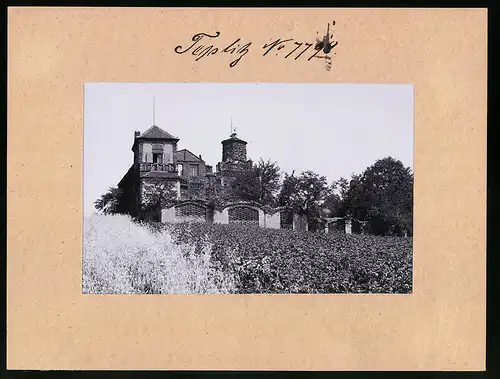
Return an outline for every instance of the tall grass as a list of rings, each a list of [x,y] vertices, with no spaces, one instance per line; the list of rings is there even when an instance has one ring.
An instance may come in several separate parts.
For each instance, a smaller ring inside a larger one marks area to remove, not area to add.
[[[234,277],[229,273],[223,272],[219,264],[211,259],[211,243],[207,240],[201,253],[195,254],[195,248],[192,244],[174,242],[168,230],[154,230],[147,226],[134,223],[127,215],[96,215],[84,219],[83,264],[83,294],[108,294],[158,293],[162,294],[229,293],[235,292]]]

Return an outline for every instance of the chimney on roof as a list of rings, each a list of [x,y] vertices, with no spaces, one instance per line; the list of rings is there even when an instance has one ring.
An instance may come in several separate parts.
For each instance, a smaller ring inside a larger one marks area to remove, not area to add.
[[[199,157],[201,161],[202,159],[202,155],[200,153]]]
[[[139,131],[135,131],[134,134],[134,139],[135,139],[140,136],[140,132]]]

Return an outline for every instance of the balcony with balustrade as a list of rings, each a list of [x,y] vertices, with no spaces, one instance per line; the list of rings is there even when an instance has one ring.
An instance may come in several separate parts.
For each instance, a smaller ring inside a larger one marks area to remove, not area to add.
[[[178,170],[175,164],[169,163],[141,163],[140,166],[140,171],[143,172],[154,172],[156,171],[161,172],[165,172],[174,174],[178,174]]]

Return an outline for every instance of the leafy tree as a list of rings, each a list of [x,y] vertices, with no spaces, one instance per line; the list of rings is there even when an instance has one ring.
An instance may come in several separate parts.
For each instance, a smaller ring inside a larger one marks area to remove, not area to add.
[[[234,178],[230,186],[229,191],[230,196],[235,200],[254,201],[259,202],[262,190],[262,186],[259,177],[259,173],[256,167],[253,166],[249,168],[237,173]]]
[[[326,209],[327,216],[332,217],[345,217],[345,209],[344,204],[340,195],[333,193],[333,187],[331,193],[326,197],[322,207],[325,211]]]
[[[142,183],[141,209],[143,214],[151,214],[158,215],[160,211],[164,208],[172,205],[177,198],[177,192],[172,183],[171,183],[156,179],[152,179]]]
[[[230,187],[230,191],[233,199],[237,200],[254,201],[262,204],[271,206],[275,204],[276,200],[276,195],[280,187],[280,169],[276,162],[272,162],[269,160],[265,161],[261,158],[257,164],[253,164],[248,168],[236,174],[234,179]]]
[[[115,187],[110,187],[107,192],[94,202],[95,208],[104,214],[114,214],[119,213],[120,203],[121,198],[124,192],[119,188]]]
[[[341,200],[338,211],[340,217],[351,216],[360,220],[364,220],[368,217],[366,211],[369,205],[368,203],[369,199],[366,195],[369,191],[366,191],[366,188],[361,185],[362,179],[362,175],[351,174],[351,180],[347,180],[346,178],[342,177],[334,183],[333,187],[339,191]]]
[[[280,168],[276,162],[272,162],[269,158],[266,162],[261,158],[258,163],[256,167],[256,171],[258,178],[260,182],[260,187],[259,202],[264,205],[275,205],[276,200],[276,196],[279,191],[280,187],[281,172]]]
[[[335,189],[339,190],[341,199],[345,198],[348,192],[349,188],[349,182],[346,178],[342,177],[339,180],[334,182],[332,186]],[[355,176],[354,173],[352,176],[354,181]]]
[[[279,197],[279,201],[280,205],[289,207],[295,212],[300,215],[306,215],[309,220],[319,217],[320,211],[320,206],[331,191],[327,183],[327,178],[311,171],[306,171],[300,174],[297,178],[293,172],[290,176],[286,174]]]
[[[413,221],[413,175],[410,168],[404,167],[403,163],[390,157],[378,160],[365,170],[362,175],[354,175],[348,186],[346,186],[345,179],[339,186],[345,209],[354,217],[361,220],[369,220],[373,234],[401,234],[405,231],[412,235]]]
[[[281,206],[286,206],[292,208],[292,196],[295,190],[298,186],[298,177],[295,176],[295,171],[291,171],[293,172],[290,174],[285,173],[283,182],[281,188],[281,190],[278,196],[278,204]]]

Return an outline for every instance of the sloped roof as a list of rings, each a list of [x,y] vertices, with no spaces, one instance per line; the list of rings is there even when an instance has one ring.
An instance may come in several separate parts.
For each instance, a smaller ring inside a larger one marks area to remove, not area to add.
[[[247,144],[247,142],[239,138],[238,138],[236,133],[232,133],[234,134],[231,134],[230,138],[226,139],[220,142],[224,145],[228,143],[239,142],[237,143]]]
[[[151,139],[163,139],[178,140],[178,138],[174,137],[174,136],[155,125],[153,125],[138,137],[138,138]]]
[[[118,184],[118,188],[119,187],[126,182],[133,173],[134,169],[134,165],[132,164],[131,166],[123,177]]]
[[[175,154],[175,158],[177,161],[186,162],[205,162],[193,153],[186,149],[181,149],[183,150],[178,150]]]

